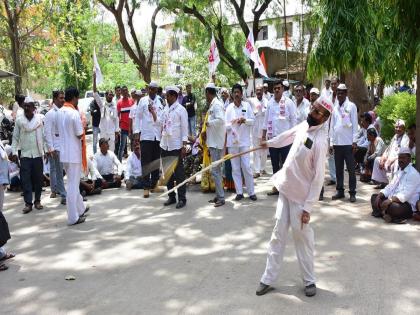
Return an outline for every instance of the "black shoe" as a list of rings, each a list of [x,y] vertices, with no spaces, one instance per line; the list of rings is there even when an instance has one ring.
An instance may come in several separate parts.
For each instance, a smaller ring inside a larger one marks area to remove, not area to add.
[[[257,288],[256,293],[257,296],[261,296],[267,293],[273,289],[270,285],[267,285],[261,282],[260,282]]]
[[[217,203],[218,199],[217,197],[214,198],[208,201],[210,203]]]
[[[305,294],[307,297],[311,297],[316,295],[316,286],[315,284],[311,284],[305,287]]]
[[[87,206],[86,205],[85,210],[81,216],[82,217],[86,217],[87,216],[87,212],[91,209],[89,208],[91,207]]]
[[[82,197],[83,201],[87,201],[88,200],[86,196],[84,196]]]
[[[332,180],[329,180],[326,185],[329,186],[336,185],[336,182]]]
[[[352,203],[356,202],[356,196],[355,195],[351,195],[349,201]]]
[[[374,211],[370,214],[374,217],[379,218],[383,217],[382,216],[382,212],[380,211]]]
[[[253,201],[256,201],[257,200],[257,196],[255,194],[248,197]]]
[[[61,205],[66,205],[66,198],[62,198],[61,201]]]
[[[235,198],[236,201],[239,201],[243,199],[244,198],[243,194],[237,194]]]
[[[324,196],[322,195],[319,196],[319,201],[323,201],[324,200]]]
[[[183,208],[186,204],[186,200],[180,200],[176,205],[176,209],[178,209]]]
[[[80,216],[78,220],[79,221],[77,221],[73,224],[70,225],[75,225],[83,223],[86,221],[86,217],[84,216]]]
[[[336,200],[345,198],[345,196],[343,192],[337,192],[336,194],[332,196],[332,200]]]
[[[172,204],[175,204],[176,203],[176,199],[174,198],[169,198],[164,204],[164,206],[168,206]]]
[[[219,200],[214,203],[214,207],[219,207],[224,205],[225,203],[225,201],[223,200]]]

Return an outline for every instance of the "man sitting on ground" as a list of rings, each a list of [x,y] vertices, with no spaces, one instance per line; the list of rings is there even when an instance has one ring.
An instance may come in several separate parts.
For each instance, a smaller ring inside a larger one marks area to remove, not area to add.
[[[391,179],[398,169],[398,161],[397,163],[399,149],[403,147],[408,147],[409,143],[409,139],[405,132],[405,122],[400,119],[396,121],[395,128],[395,135],[391,140],[390,144],[381,157],[378,157],[375,159],[372,173],[372,180],[378,183],[377,189],[383,189],[389,181],[388,175]]]
[[[101,194],[102,190],[102,185],[107,183],[102,177],[96,168],[93,162],[91,157],[87,161],[87,169],[85,173],[83,169],[81,173],[80,186],[79,185],[80,192],[84,199],[86,195]]]
[[[419,199],[420,187],[420,175],[416,169],[411,165],[411,150],[407,147],[399,149],[398,158],[399,171],[395,175],[390,183],[378,194],[372,195],[371,200],[372,210],[373,208],[372,216],[381,217],[387,222],[402,223],[407,219],[411,218],[416,208],[416,203]]]
[[[372,124],[372,118],[369,113],[365,112],[361,117],[360,129],[359,129],[357,137],[357,143],[356,141],[357,146],[353,153],[354,154],[354,158],[357,164],[356,169],[357,171],[361,171],[364,167],[364,162],[365,158],[368,148],[369,142],[367,138],[367,130],[374,127]]]
[[[123,167],[121,163],[113,152],[109,150],[108,140],[102,137],[99,141],[100,151],[95,154],[94,157],[95,164],[98,171],[105,181],[102,184],[102,189],[113,188],[119,188],[121,185],[122,176],[123,172]],[[115,166],[118,169],[115,173]]]
[[[127,160],[126,171],[125,175],[127,179],[126,184],[126,190],[137,189],[143,189],[144,187],[142,177],[142,170],[140,150],[140,141],[135,141],[133,150]],[[145,199],[149,197],[149,195],[144,195]]]

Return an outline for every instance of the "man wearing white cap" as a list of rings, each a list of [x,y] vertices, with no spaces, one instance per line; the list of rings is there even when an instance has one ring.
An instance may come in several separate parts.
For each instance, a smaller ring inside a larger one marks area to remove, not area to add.
[[[32,206],[39,210],[43,208],[40,201],[42,188],[43,172],[44,139],[43,128],[43,115],[39,114],[35,114],[35,102],[30,96],[26,96],[24,103],[24,115],[18,116],[15,124],[12,143],[13,157],[17,160],[18,150],[18,144],[20,149],[20,163],[21,167],[20,172],[25,206],[22,212],[26,214],[32,211]],[[35,200],[32,204],[33,198],[33,190],[35,193]]]
[[[411,165],[411,150],[407,147],[400,147],[398,154],[398,163],[399,169],[390,183],[377,194],[372,195],[371,200],[372,208],[373,210],[372,215],[376,217],[382,217],[387,222],[402,223],[413,216],[413,212],[416,211],[416,204],[419,199],[420,189],[420,173]]]
[[[227,134],[226,145],[230,154],[235,154],[249,150],[251,143],[251,136],[252,126],[254,123],[254,114],[250,104],[248,102],[242,101],[243,93],[242,87],[239,83],[232,86],[232,93],[235,100],[228,107],[225,114],[226,128]],[[234,182],[236,193],[235,201],[238,201],[244,198],[243,190],[242,172],[243,174],[248,194],[251,200],[255,201],[257,198],[254,191],[254,184],[250,162],[250,154],[248,153],[231,160],[232,170],[232,175]]]
[[[332,96],[333,92],[331,88],[331,80],[330,78],[326,78],[324,84],[325,82],[325,85],[321,92],[321,96],[323,96],[329,98],[331,100],[332,100]]]
[[[283,94],[284,87],[280,81],[277,81],[274,85],[274,94],[268,103],[267,110],[265,114],[263,129],[263,140],[269,140],[286,131],[289,130],[295,126],[297,121],[297,112],[296,107],[292,100],[291,100]],[[273,173],[274,174],[279,170],[281,166],[285,161],[289,152],[291,145],[279,148],[271,147],[269,149]],[[274,186],[271,191],[266,194],[270,195],[279,195],[277,190]]]
[[[263,93],[265,100],[266,98],[268,102],[271,99],[272,95],[268,90],[268,83],[264,83],[263,86]]]
[[[148,87],[148,95],[142,97],[139,103],[135,119],[136,121],[136,126],[135,133],[140,133],[140,139],[141,161],[142,165],[145,166],[154,161],[160,159],[160,147],[159,145],[161,137],[161,128],[159,120],[164,108],[159,97],[157,95],[157,91],[159,86],[157,82],[151,81]],[[157,184],[159,177],[159,168],[149,173],[143,174],[144,194],[145,199],[149,196],[149,191],[156,192],[158,191]]]
[[[174,86],[170,86],[166,88],[166,95],[168,106],[165,107],[160,118],[160,122],[162,130],[162,134],[160,144],[162,157],[173,156],[178,158],[178,162],[173,173],[170,178],[167,184],[168,191],[174,187],[174,180],[177,183],[181,183],[185,178],[185,172],[183,163],[183,159],[185,156],[185,147],[188,137],[188,115],[186,109],[177,101],[180,91],[178,87]],[[186,204],[186,184],[177,189],[178,195],[178,202],[176,205],[176,209],[183,208]],[[175,191],[169,194],[169,199],[163,204],[166,206],[176,203]]]
[[[205,92],[206,100],[209,105],[208,116],[204,138],[209,149],[210,155],[213,162],[221,159],[225,141],[225,115],[223,105],[217,97],[217,92],[214,83],[209,83],[206,85]],[[211,172],[215,183],[216,197],[210,201],[216,208],[225,204],[224,192],[221,163],[217,166],[212,168]]]
[[[290,84],[288,80],[284,80],[283,82],[282,80],[283,90],[284,88],[283,95],[284,96],[288,98],[291,98],[290,88]]]
[[[103,103],[102,99],[97,91],[96,82],[96,75],[94,72],[93,79],[93,96],[100,109],[101,116],[99,125],[100,133],[100,138],[108,139],[109,149],[114,152],[115,150],[115,140],[120,130],[119,127],[119,121],[117,109],[114,99],[114,95],[111,89],[105,92],[105,100]]]
[[[296,85],[294,90],[295,94],[295,101],[297,109],[297,122],[298,124],[306,120],[307,116],[309,113],[311,104],[310,103],[304,96],[305,88],[302,84],[297,84],[299,85]]]
[[[268,103],[267,99],[263,97],[263,87],[260,85],[256,87],[256,97],[251,100],[255,118],[252,133],[252,138],[253,146],[256,147],[260,146],[262,140],[264,119]],[[266,149],[262,149],[253,152],[253,166],[254,178],[260,177],[261,173],[265,173],[265,169],[267,158],[267,153],[268,153]]]
[[[350,202],[356,202],[356,184],[355,163],[353,155],[353,151],[357,148],[357,141],[358,125],[357,108],[355,104],[349,101],[347,94],[347,88],[345,84],[340,84],[337,89],[337,99],[338,101],[335,105],[334,112],[331,119],[330,130],[330,144],[333,148],[335,160],[336,174],[337,181],[336,184],[336,194],[331,198],[334,200],[345,198],[344,191],[344,161],[346,164],[349,175],[349,184]]]
[[[223,102],[225,112],[227,108],[230,103],[230,97],[228,89],[224,88],[222,88],[220,92],[221,94],[222,102],[223,100]]]
[[[389,181],[394,175],[398,169],[398,152],[401,147],[409,147],[409,138],[405,132],[405,123],[402,119],[398,119],[395,124],[395,134],[391,140],[389,145],[381,157],[375,158],[372,174],[372,180],[379,184],[374,188],[380,189],[384,188]]]
[[[312,105],[317,100],[320,95],[319,89],[314,87],[310,89],[309,98],[310,96],[310,104]]]
[[[276,281],[279,275],[284,253],[288,231],[291,226],[298,260],[305,287],[305,294],[310,297],[316,294],[314,267],[314,234],[312,229],[309,225],[311,211],[318,198],[323,183],[325,167],[325,159],[328,148],[327,138],[328,134],[324,124],[329,118],[333,109],[333,104],[329,99],[321,97],[313,105],[306,120],[290,130],[286,131],[266,142],[268,147],[281,147],[292,145],[288,156],[281,170],[271,178],[279,192],[279,196],[276,211],[276,222],[269,245],[265,271],[256,292],[257,295],[262,295],[268,292]]]

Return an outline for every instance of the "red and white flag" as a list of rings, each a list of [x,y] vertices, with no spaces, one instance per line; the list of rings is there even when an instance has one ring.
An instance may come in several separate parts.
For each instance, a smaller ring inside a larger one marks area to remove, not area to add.
[[[210,49],[208,58],[209,62],[209,71],[210,77],[215,74],[216,70],[217,67],[220,62],[220,58],[218,50],[214,37],[213,33],[212,35],[212,38],[210,44]]]
[[[243,50],[246,56],[254,62],[254,69],[258,69],[259,73],[263,76],[268,77],[264,66],[258,53],[258,49],[255,46],[253,33],[250,29],[248,37],[246,41],[245,46]]]

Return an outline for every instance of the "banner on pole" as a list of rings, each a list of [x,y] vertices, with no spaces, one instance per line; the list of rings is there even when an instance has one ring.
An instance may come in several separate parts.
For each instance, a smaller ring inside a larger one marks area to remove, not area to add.
[[[243,50],[245,55],[251,60],[254,62],[254,69],[258,69],[259,72],[261,76],[269,77],[268,76],[264,66],[259,55],[258,54],[258,49],[255,47],[254,38],[252,31],[250,29],[248,37],[246,41],[245,46]]]
[[[209,62],[209,73],[210,77],[215,74],[216,70],[217,67],[220,62],[220,58],[218,50],[214,37],[213,33],[212,35],[212,38],[210,44],[210,49],[208,58]]]
[[[97,60],[95,47],[94,46],[93,55],[93,61],[94,65],[93,70],[96,74],[96,84],[98,85],[102,83],[103,81],[103,77],[99,64]]]

